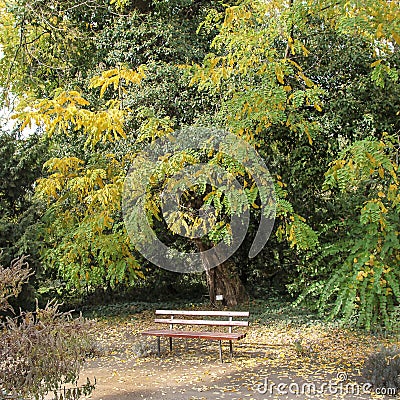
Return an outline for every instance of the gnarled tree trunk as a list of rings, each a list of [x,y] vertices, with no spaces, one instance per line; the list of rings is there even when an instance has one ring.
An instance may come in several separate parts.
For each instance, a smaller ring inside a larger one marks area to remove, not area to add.
[[[204,267],[209,291],[210,300],[213,305],[216,301],[216,295],[222,295],[223,297],[222,304],[228,306],[235,306],[246,300],[248,296],[244,286],[240,279],[235,263],[229,259],[219,264],[216,254],[212,255],[213,259],[211,259],[205,255],[205,251],[209,249],[210,247],[206,245],[199,239],[194,239],[195,244],[200,252]],[[218,264],[215,268],[211,268],[208,266]]]

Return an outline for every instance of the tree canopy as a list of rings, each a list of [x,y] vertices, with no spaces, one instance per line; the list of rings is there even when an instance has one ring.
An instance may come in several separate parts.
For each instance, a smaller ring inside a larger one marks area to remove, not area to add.
[[[247,211],[250,219],[247,236],[233,257],[208,270],[211,259],[202,259],[212,302],[217,293],[223,293],[228,306],[244,300],[246,287],[259,286],[278,273],[297,302],[308,301],[333,318],[339,315],[368,329],[380,323],[390,327],[391,316],[400,301],[399,187],[398,176],[399,138],[399,1],[367,0],[361,7],[358,1],[245,0],[235,3],[187,0],[57,2],[4,0],[0,5],[0,25],[2,50],[0,81],[4,102],[17,94],[18,108],[15,114],[22,128],[35,123],[48,147],[48,158],[35,185],[35,197],[29,200],[42,206],[40,224],[35,225],[36,239],[42,241],[39,251],[44,274],[59,276],[67,285],[80,290],[124,284],[133,285],[146,278],[148,263],[130,240],[122,215],[123,184],[132,161],[138,171],[147,165],[139,159],[147,147],[163,141],[170,147],[149,176],[143,213],[150,226],[163,241],[178,252],[205,252],[233,239],[229,216]],[[174,138],[181,132],[193,132],[189,127],[225,131],[257,150],[269,169],[271,180],[259,183],[240,155],[240,145],[214,147],[210,141],[201,148],[174,150]],[[271,209],[264,204],[270,181],[275,201],[275,225],[267,246],[254,260],[247,258],[261,219],[271,217]],[[240,187],[203,182],[188,185],[182,172],[198,164],[220,168],[239,183]],[[172,188],[180,188],[177,213],[164,216],[162,194]],[[205,232],[198,238],[190,234],[201,228]],[[207,208],[207,219],[198,219]]]

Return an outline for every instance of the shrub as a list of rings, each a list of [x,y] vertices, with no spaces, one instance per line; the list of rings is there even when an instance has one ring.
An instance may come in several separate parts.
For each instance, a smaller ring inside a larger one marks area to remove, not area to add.
[[[73,319],[71,313],[59,312],[59,304],[51,300],[43,310],[36,306],[35,312],[22,312],[17,316],[3,318],[0,322],[0,398],[14,399],[27,398],[43,399],[48,393],[53,393],[55,399],[77,399],[84,394],[88,396],[95,386],[89,381],[81,387],[77,386],[80,368],[90,347],[90,341],[86,333],[87,322],[81,318]],[[8,302],[9,298],[18,294],[31,273],[24,258],[12,262],[11,268],[5,268],[0,265],[0,311],[13,310]],[[70,385],[66,390],[64,385]]]
[[[388,348],[383,347],[377,352],[371,354],[364,364],[363,375],[368,381],[376,387],[390,389],[395,389],[398,393],[400,390],[400,349],[395,346],[394,347]]]
[[[28,267],[28,265],[25,261],[26,256],[21,258],[13,260],[9,268],[5,268],[0,265],[0,312],[9,310],[13,311],[12,307],[8,301],[10,297],[15,297],[19,294],[22,289],[23,284],[27,282],[28,279],[32,274]],[[0,252],[0,257],[2,254]]]

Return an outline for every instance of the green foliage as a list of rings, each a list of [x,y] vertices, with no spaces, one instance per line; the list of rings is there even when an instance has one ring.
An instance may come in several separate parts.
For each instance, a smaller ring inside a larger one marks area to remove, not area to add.
[[[30,185],[37,176],[36,162],[23,162],[13,170],[13,162],[6,163],[0,194],[2,213],[2,245],[8,253],[37,247],[38,231],[41,242],[44,279],[55,280],[60,277],[82,290],[108,289],[139,282],[145,264],[127,242],[120,209],[122,182],[132,158],[145,145],[188,124],[210,125],[229,130],[256,147],[276,179],[277,219],[273,237],[260,259],[248,261],[245,243],[235,256],[244,279],[252,280],[289,282],[292,293],[314,302],[320,310],[370,329],[379,322],[388,325],[398,304],[398,211],[398,99],[399,33],[398,3],[384,0],[367,0],[362,8],[357,1],[246,1],[221,5],[219,1],[171,0],[100,1],[96,4],[74,1],[38,2],[36,11],[28,1],[0,1],[0,39],[4,53],[0,82],[6,94],[12,88],[19,95],[21,118],[40,124],[49,138],[49,152],[42,179],[37,182],[36,215],[31,215]],[[210,219],[216,226],[204,241],[216,243],[231,237],[226,217],[233,210],[252,209],[250,239],[259,218],[259,202],[265,195],[233,160],[218,154],[209,154],[206,150],[166,157],[150,186],[146,205],[149,218],[158,232],[164,232],[166,221],[175,234],[188,233],[198,222],[193,196],[215,211]],[[159,186],[167,181],[176,186],[184,183],[173,179],[174,174],[197,161],[218,165],[233,173],[244,186],[244,195],[229,196],[204,184],[185,192],[186,208],[160,222]],[[18,196],[10,200],[4,187],[17,176],[26,176],[26,191],[11,189]],[[167,239],[186,250],[193,250],[193,245],[173,235]],[[35,152],[19,144],[23,160]],[[42,210],[46,211],[41,223],[34,224]],[[8,157],[9,145],[4,143],[4,160]],[[10,181],[6,179],[10,170],[17,172]]]
[[[393,152],[397,153],[390,136],[381,140],[367,139],[356,143],[343,151],[339,160],[335,161],[326,176],[326,186],[329,187],[336,184],[340,190],[348,192],[359,201],[364,197],[364,203],[358,205],[359,214],[358,220],[350,219],[343,224],[343,228],[347,230],[347,234],[332,247],[331,253],[339,264],[324,288],[320,301],[320,308],[325,309],[329,308],[329,299],[333,298],[335,302],[329,316],[333,317],[342,313],[346,322],[356,316],[357,324],[369,330],[382,322],[388,329],[392,326],[394,308],[400,301],[400,288],[399,284],[400,272],[399,211],[398,166],[394,161]],[[364,193],[362,198],[358,192]]]
[[[378,197],[378,193],[389,189],[387,178],[392,176],[389,171],[393,171],[393,166],[388,164],[388,159],[396,165],[396,142],[394,134],[400,128],[397,113],[399,106],[398,85],[386,80],[384,89],[378,88],[371,83],[370,66],[372,62],[370,45],[361,39],[336,34],[329,30],[323,40],[318,39],[319,33],[315,34],[315,45],[312,39],[307,38],[307,46],[311,51],[307,63],[319,66],[313,69],[312,75],[326,91],[324,113],[319,117],[323,128],[314,141],[312,148],[306,148],[300,144],[291,148],[291,167],[286,174],[284,180],[288,185],[288,193],[294,195],[293,202],[296,207],[319,230],[319,244],[315,250],[301,256],[296,266],[297,274],[289,286],[290,291],[298,297],[295,305],[302,303],[312,308],[318,308],[321,294],[325,291],[326,283],[346,260],[354,243],[356,231],[361,243],[365,230],[359,228],[362,206],[366,205],[367,209],[376,208],[379,202],[369,202],[372,198],[387,204],[387,198]],[[378,158],[386,167],[383,186],[379,186],[380,177],[379,168],[375,161],[368,158],[371,152],[379,153]],[[339,163],[344,163],[343,158],[352,159],[356,156],[358,164],[354,162],[342,168]],[[393,66],[398,66],[398,53],[390,55],[390,61]],[[379,151],[381,132],[388,132],[383,138],[386,149]],[[329,52],[330,57],[321,56],[319,53]],[[330,301],[322,309],[329,311]],[[350,322],[357,320],[357,310]],[[330,171],[324,183],[324,172]],[[338,185],[347,190],[342,191],[338,190]],[[373,140],[363,141],[366,136]],[[328,71],[340,71],[340,73],[332,73]],[[397,319],[391,316],[392,322]],[[391,209],[390,214],[396,216]],[[327,185],[328,181],[334,188]],[[373,167],[373,173],[368,170]],[[356,181],[365,178],[363,182]],[[338,316],[342,315],[340,310]]]
[[[143,274],[135,257],[123,224],[120,209],[122,185],[133,152],[144,143],[170,132],[174,123],[191,122],[197,113],[196,108],[186,106],[196,102],[204,106],[203,96],[188,91],[182,78],[183,73],[175,63],[204,55],[208,35],[196,36],[196,46],[191,43],[202,11],[198,5],[175,2],[180,12],[170,15],[170,9],[163,10],[159,3],[154,11],[143,14],[140,8],[126,6],[126,15],[109,14],[113,23],[98,32],[95,41],[99,54],[103,54],[100,69],[91,70],[92,77],[90,83],[85,81],[85,95],[69,82],[65,85],[75,90],[58,89],[52,95],[34,102],[30,99],[20,106],[24,126],[34,122],[43,126],[53,145],[54,157],[45,162],[44,177],[37,182],[37,200],[46,210],[37,234],[42,241],[43,280],[61,278],[68,283],[68,289],[73,287],[90,292],[97,287],[114,288],[122,284],[132,285]],[[179,93],[180,98],[172,108],[170,96],[177,98]],[[140,65],[144,62],[149,62],[148,72]],[[188,7],[195,11],[195,15],[188,15]],[[193,110],[194,115],[187,112],[189,107]],[[104,71],[104,63],[111,65]],[[168,17],[168,24],[161,22]]]
[[[321,111],[320,98],[323,93],[305,74],[301,66],[287,56],[280,40],[290,34],[281,30],[286,28],[291,9],[285,11],[286,5],[278,2],[247,2],[237,7],[231,7],[226,10],[224,21],[212,45],[217,54],[209,53],[201,66],[197,65],[190,68],[193,73],[192,84],[198,84],[199,89],[226,92],[221,110],[224,122],[236,133],[252,139],[273,124],[285,124],[293,131],[301,131],[312,142],[313,133],[318,127],[301,117],[299,108],[304,103]],[[292,48],[302,52],[306,51],[297,39]],[[264,23],[264,16],[270,13],[276,15],[276,19],[271,19],[269,23]]]
[[[96,65],[98,61],[93,50],[93,38],[98,30],[107,22],[107,10],[109,0],[101,0],[95,5],[91,3],[79,2],[72,0],[53,1],[51,5],[47,2],[43,1],[33,4],[29,1],[23,0],[5,0],[0,2],[0,40],[3,56],[0,60],[1,69],[0,78],[0,83],[2,87],[2,101],[9,101],[13,93],[22,97],[33,96],[45,97],[53,90],[65,84],[69,79],[75,78],[77,74],[85,75],[85,70],[90,66]]]
[[[42,164],[48,156],[48,142],[41,139],[37,133],[32,133],[28,138],[19,138],[17,134],[2,132],[0,136],[0,157],[2,161],[0,167],[0,249],[4,263],[9,264],[14,258],[23,254],[31,254],[31,265],[33,269],[39,270],[40,266],[38,261],[40,244],[37,238],[36,231],[42,210],[40,206],[33,201],[33,186],[36,179],[40,176]],[[19,297],[19,306],[24,307],[33,306],[33,300],[30,295],[31,289],[26,288]],[[31,282],[35,279],[31,277]]]
[[[125,228],[120,221],[120,202],[124,173],[124,162],[120,162],[110,153],[109,155],[97,161],[97,165],[84,166],[82,161],[74,157],[49,160],[45,166],[53,173],[46,178],[42,178],[38,183],[37,190],[38,196],[49,201],[53,199],[54,203],[48,208],[44,216],[44,227],[42,234],[48,246],[43,252],[43,258],[47,269],[56,271],[67,283],[81,290],[95,286],[112,287],[123,282],[132,283],[138,276],[143,276],[139,266],[131,251]]]

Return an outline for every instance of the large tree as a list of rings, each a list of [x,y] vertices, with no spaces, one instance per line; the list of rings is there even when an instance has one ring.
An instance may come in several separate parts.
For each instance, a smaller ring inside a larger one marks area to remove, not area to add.
[[[212,34],[196,34],[197,26],[206,14],[207,4],[177,1],[168,5],[156,1],[145,7],[142,3],[127,5],[123,10],[92,8],[94,3],[83,4],[71,2],[54,7],[44,4],[40,10],[46,20],[53,18],[55,12],[63,16],[63,30],[54,34],[74,34],[74,40],[84,41],[74,48],[81,56],[81,67],[70,61],[81,73],[75,74],[66,68],[56,81],[48,74],[45,79],[32,67],[29,71],[37,81],[32,87],[46,89],[39,92],[26,88],[25,92],[18,84],[29,77],[24,65],[15,71],[13,90],[21,95],[19,107],[24,110],[21,115],[27,115],[39,125],[44,127],[44,137],[50,137],[52,158],[45,164],[45,179],[39,180],[37,188],[38,198],[47,210],[43,218],[43,229],[39,232],[45,244],[42,253],[44,270],[50,275],[54,270],[70,284],[80,288],[108,287],[123,282],[133,283],[138,276],[143,276],[126,234],[121,217],[120,208],[123,181],[133,152],[152,137],[192,122],[214,108],[213,100],[197,93],[195,88],[188,88],[188,80],[178,65],[190,61],[199,61],[203,58]],[[22,13],[29,32],[36,23],[30,4],[21,4],[14,10],[8,1],[8,12],[3,15],[7,22]],[[3,63],[19,63],[19,57],[28,57],[30,49],[25,46],[13,48],[11,44]],[[59,36],[60,44],[46,42],[42,47],[63,58],[65,53],[58,48],[68,45],[68,40]],[[107,27],[96,20],[98,13],[106,15]],[[17,34],[19,27],[14,32],[8,24],[4,29],[9,33]],[[18,56],[15,60],[10,55],[14,49]],[[73,30],[79,28],[83,33],[79,35]],[[54,61],[54,69],[62,62]],[[67,90],[81,86],[81,90]],[[50,91],[57,86],[61,87],[54,92]],[[81,18],[87,22],[79,24]],[[42,99],[35,102],[34,97]],[[140,66],[146,62],[146,68]],[[136,72],[129,68],[138,68]]]
[[[397,177],[398,137],[397,96],[390,96],[398,80],[399,8],[398,2],[379,1],[368,2],[361,8],[357,2],[306,2],[290,0],[286,2],[245,1],[236,7],[228,8],[223,15],[214,14],[212,19],[220,25],[220,32],[213,42],[214,53],[208,55],[201,66],[193,66],[193,81],[202,89],[225,93],[221,116],[234,132],[256,142],[272,152],[271,158],[283,152],[282,160],[293,159],[296,163],[310,153],[321,135],[329,146],[323,153],[322,165],[332,160],[332,166],[327,173],[325,185],[321,185],[323,176],[321,169],[317,168],[320,201],[329,198],[336,203],[336,212],[347,211],[341,218],[350,220],[342,226],[339,218],[332,220],[332,209],[317,209],[320,218],[310,215],[315,222],[326,219],[323,228],[343,233],[345,239],[336,245],[337,236],[333,235],[319,248],[330,261],[327,270],[315,263],[311,267],[331,277],[328,282],[321,280],[308,288],[306,292],[322,291],[321,309],[329,308],[329,297],[336,300],[332,315],[342,311],[348,319],[356,317],[360,325],[370,328],[373,322],[389,322],[393,306],[399,303],[398,224],[398,188]],[[362,71],[356,52],[350,57],[349,64],[335,68],[336,61],[323,70],[324,58],[338,51],[338,57],[346,57],[347,49],[339,47],[353,42],[356,46],[351,51],[361,50],[365,69],[371,68],[369,74]],[[308,174],[312,173],[307,159],[302,178],[298,171],[284,170],[289,193],[296,192],[295,198],[302,198]],[[347,197],[328,190],[334,186],[336,181],[343,192],[348,190]],[[312,35],[317,32],[319,46],[313,45]],[[305,287],[309,285],[307,274],[301,271]],[[384,98],[384,109],[375,102]],[[319,203],[312,199],[310,206],[315,207]],[[334,91],[348,97],[333,96]],[[300,209],[307,210],[307,205],[300,205]],[[364,265],[372,266],[366,273]],[[357,88],[359,97],[353,97]]]
[[[38,193],[51,200],[47,220],[46,242],[50,244],[45,253],[45,262],[54,264],[70,282],[83,285],[135,279],[138,265],[121,221],[120,204],[123,180],[130,162],[149,144],[195,122],[223,128],[260,151],[274,177],[277,206],[274,248],[263,251],[280,264],[289,266],[296,279],[291,289],[317,293],[335,269],[343,265],[343,256],[330,258],[329,268],[306,268],[310,255],[303,252],[316,245],[316,234],[306,223],[303,217],[322,235],[319,250],[328,255],[337,231],[343,234],[351,228],[359,238],[367,225],[364,213],[377,205],[384,214],[397,215],[397,184],[393,175],[397,171],[395,134],[398,130],[395,98],[384,94],[397,79],[398,7],[397,2],[369,1],[363,9],[355,2],[341,1],[334,3],[289,0],[282,2],[245,1],[223,8],[214,3],[184,2],[177,0],[173,2],[156,1],[128,6],[122,18],[111,13],[109,26],[94,25],[98,30],[90,45],[97,51],[88,73],[92,80],[78,90],[69,90],[84,78],[66,79],[55,96],[29,104],[33,110],[21,115],[45,124],[47,132],[61,143],[58,157],[48,161],[49,176],[40,182]],[[165,240],[186,251],[213,249],[221,240],[230,241],[228,217],[232,210],[232,199],[209,185],[195,185],[189,190],[183,190],[180,218],[159,221],[162,203],[159,197],[163,185],[182,183],[175,176],[187,166],[200,162],[225,168],[245,186],[244,208],[251,211],[250,238],[262,213],[268,215],[268,207],[262,207],[263,196],[252,177],[221,148],[168,153],[155,171],[148,189],[146,215],[153,228],[163,237],[166,225],[174,226],[174,233],[189,232],[198,222],[193,216],[206,205],[213,209],[210,219],[219,227],[194,240],[183,241],[177,234]],[[393,267],[381,269],[392,278],[373,279],[372,288],[376,295],[372,303],[365,301],[357,282],[367,283],[360,263],[354,262],[353,275],[343,272],[345,278],[329,284],[329,293],[350,316],[363,303],[366,311],[360,322],[369,328],[372,315],[380,317],[399,301],[394,279],[398,275],[396,222],[380,214],[387,224],[371,220],[391,242],[387,256]],[[211,299],[222,293],[228,304],[235,305],[242,298],[243,290],[233,258],[211,270],[206,267],[212,260],[204,258]],[[377,257],[382,242],[364,241],[363,253]],[[339,251],[359,260],[358,251],[349,241],[344,241]],[[366,165],[363,160],[371,156],[376,163],[370,166],[371,182],[364,189]],[[339,182],[340,194],[333,186],[341,179],[352,180],[353,185],[346,188]],[[351,223],[342,229],[340,213],[343,209]],[[347,284],[355,286],[343,297],[336,295]],[[384,112],[376,107],[377,100],[385,100]],[[205,19],[198,37],[195,32],[201,18]],[[360,220],[357,211],[361,210],[364,202],[366,206]],[[328,306],[327,298],[321,297],[322,307]],[[332,165],[323,187],[324,173]],[[204,56],[210,41],[212,53]]]

